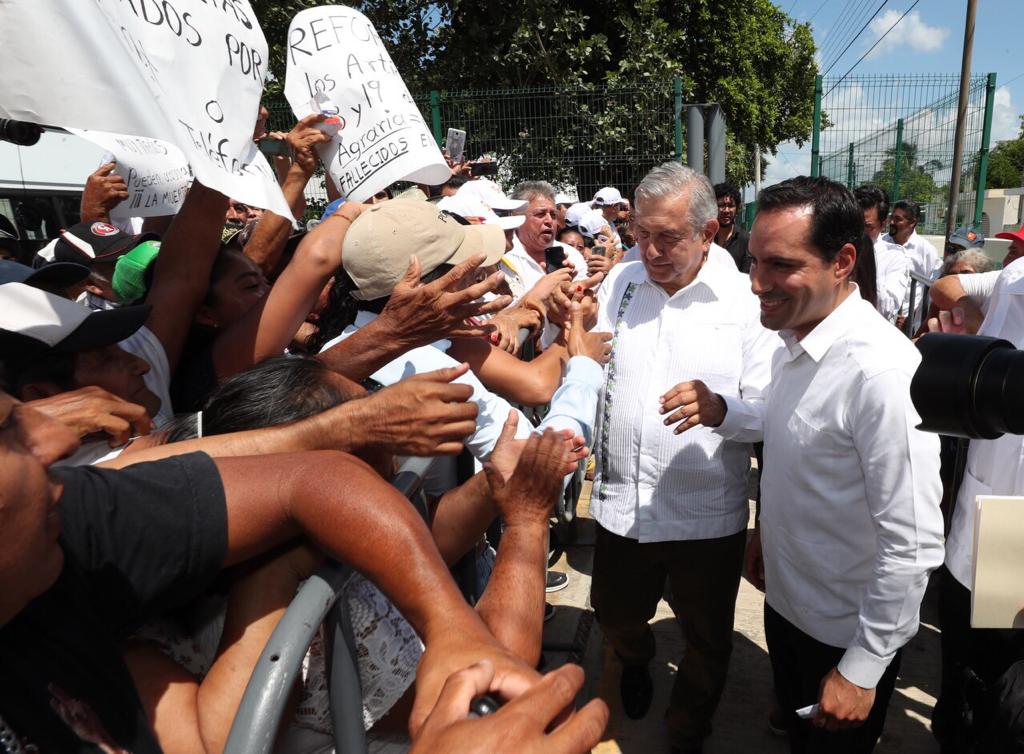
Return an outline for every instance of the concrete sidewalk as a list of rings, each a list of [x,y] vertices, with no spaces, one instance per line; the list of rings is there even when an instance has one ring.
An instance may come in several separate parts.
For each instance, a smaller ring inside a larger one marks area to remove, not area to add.
[[[580,702],[599,696],[607,702],[612,713],[605,739],[594,751],[602,754],[667,752],[669,748],[661,718],[667,704],[676,664],[683,651],[682,637],[667,602],[662,600],[652,624],[659,650],[651,668],[655,686],[654,700],[647,718],[634,722],[623,715],[618,690],[621,667],[606,645],[589,605],[589,595],[595,524],[588,514],[590,484],[586,484],[578,509],[578,517],[572,524],[572,543],[554,569],[568,573],[571,581],[566,589],[548,596],[548,601],[558,606],[555,617],[545,626],[545,656],[548,670],[568,661],[580,663],[587,677]],[[761,753],[784,754],[788,751],[785,739],[772,734],[766,723],[772,703],[771,673],[763,631],[763,595],[742,580],[737,601],[733,652],[727,686],[714,721],[714,730],[705,747],[705,754]],[[940,680],[940,653],[934,590],[930,590],[922,610],[922,624],[918,635],[904,651],[902,670],[888,715],[885,732],[876,750],[880,754],[931,754],[939,751],[928,727]]]

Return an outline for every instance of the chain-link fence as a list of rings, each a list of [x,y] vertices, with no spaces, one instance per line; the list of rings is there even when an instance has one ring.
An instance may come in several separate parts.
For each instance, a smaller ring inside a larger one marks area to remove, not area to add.
[[[853,187],[870,182],[888,190],[891,199],[911,199],[922,204],[921,232],[940,234],[945,232],[959,92],[959,77],[955,75],[866,75],[842,78],[818,78],[812,154],[812,171]],[[973,76],[970,81],[956,224],[980,225],[995,88],[995,74]]]
[[[589,199],[601,186],[614,185],[628,195],[651,166],[683,156],[684,143],[682,124],[686,106],[681,101],[681,82],[672,80],[626,86],[575,88],[540,87],[505,90],[434,92],[413,96],[428,124],[442,146],[449,127],[466,131],[466,155],[472,159],[487,154],[499,162],[498,180],[507,190],[521,180],[546,180],[583,199]],[[288,130],[295,120],[285,100],[269,102],[271,130]],[[317,204],[327,199],[321,176],[313,181],[306,195]]]

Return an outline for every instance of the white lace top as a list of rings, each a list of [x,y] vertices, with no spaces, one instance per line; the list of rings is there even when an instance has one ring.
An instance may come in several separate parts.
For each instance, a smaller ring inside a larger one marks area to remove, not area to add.
[[[393,604],[370,582],[358,574],[353,574],[345,585],[342,599],[347,603],[354,633],[363,699],[363,717],[365,728],[369,729],[387,713],[412,683],[423,648],[419,637]],[[190,635],[184,633],[177,623],[163,618],[148,622],[135,636],[155,642],[162,651],[199,679],[203,678],[214,661],[224,625],[225,605],[223,598],[209,597],[197,608],[203,615],[200,628]],[[312,643],[303,663],[301,697],[292,723],[329,735],[333,733],[330,717],[322,628]]]

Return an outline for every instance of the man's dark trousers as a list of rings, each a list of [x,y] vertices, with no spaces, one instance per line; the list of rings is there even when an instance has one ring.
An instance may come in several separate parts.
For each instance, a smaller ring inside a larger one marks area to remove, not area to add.
[[[766,601],[764,608],[765,632],[773,674],[776,697],[785,719],[791,754],[866,754],[873,750],[882,732],[887,711],[899,670],[902,649],[897,653],[877,685],[874,704],[865,723],[858,727],[832,733],[796,717],[795,710],[818,702],[821,681],[839,662],[847,650],[825,644],[804,633],[769,606]]]
[[[648,622],[654,616],[667,579],[672,593],[669,601],[685,637],[685,649],[676,676],[666,717],[672,744],[683,748],[698,747],[711,730],[711,720],[723,691],[731,652],[734,612],[746,539],[746,531],[715,539],[644,543],[612,533],[597,525],[591,599],[600,627],[624,665],[646,665],[655,655],[655,639]]]

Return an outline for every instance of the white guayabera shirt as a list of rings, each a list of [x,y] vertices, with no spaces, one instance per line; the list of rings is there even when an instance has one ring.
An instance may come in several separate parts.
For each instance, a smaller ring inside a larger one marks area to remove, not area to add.
[[[692,283],[671,296],[649,279],[642,262],[621,263],[600,290],[597,330],[613,332],[613,349],[599,408],[599,429],[595,442],[597,471],[590,506],[591,513],[606,530],[644,542],[715,538],[731,535],[745,528],[748,520],[747,484],[750,462],[750,431],[760,432],[759,402],[769,379],[772,354],[781,344],[776,334],[760,326],[758,299],[751,293],[749,280],[727,256],[728,266],[708,258]],[[713,430],[700,426],[676,435],[660,413],[659,397],[680,382],[701,380],[726,400],[728,410],[722,426]]]

